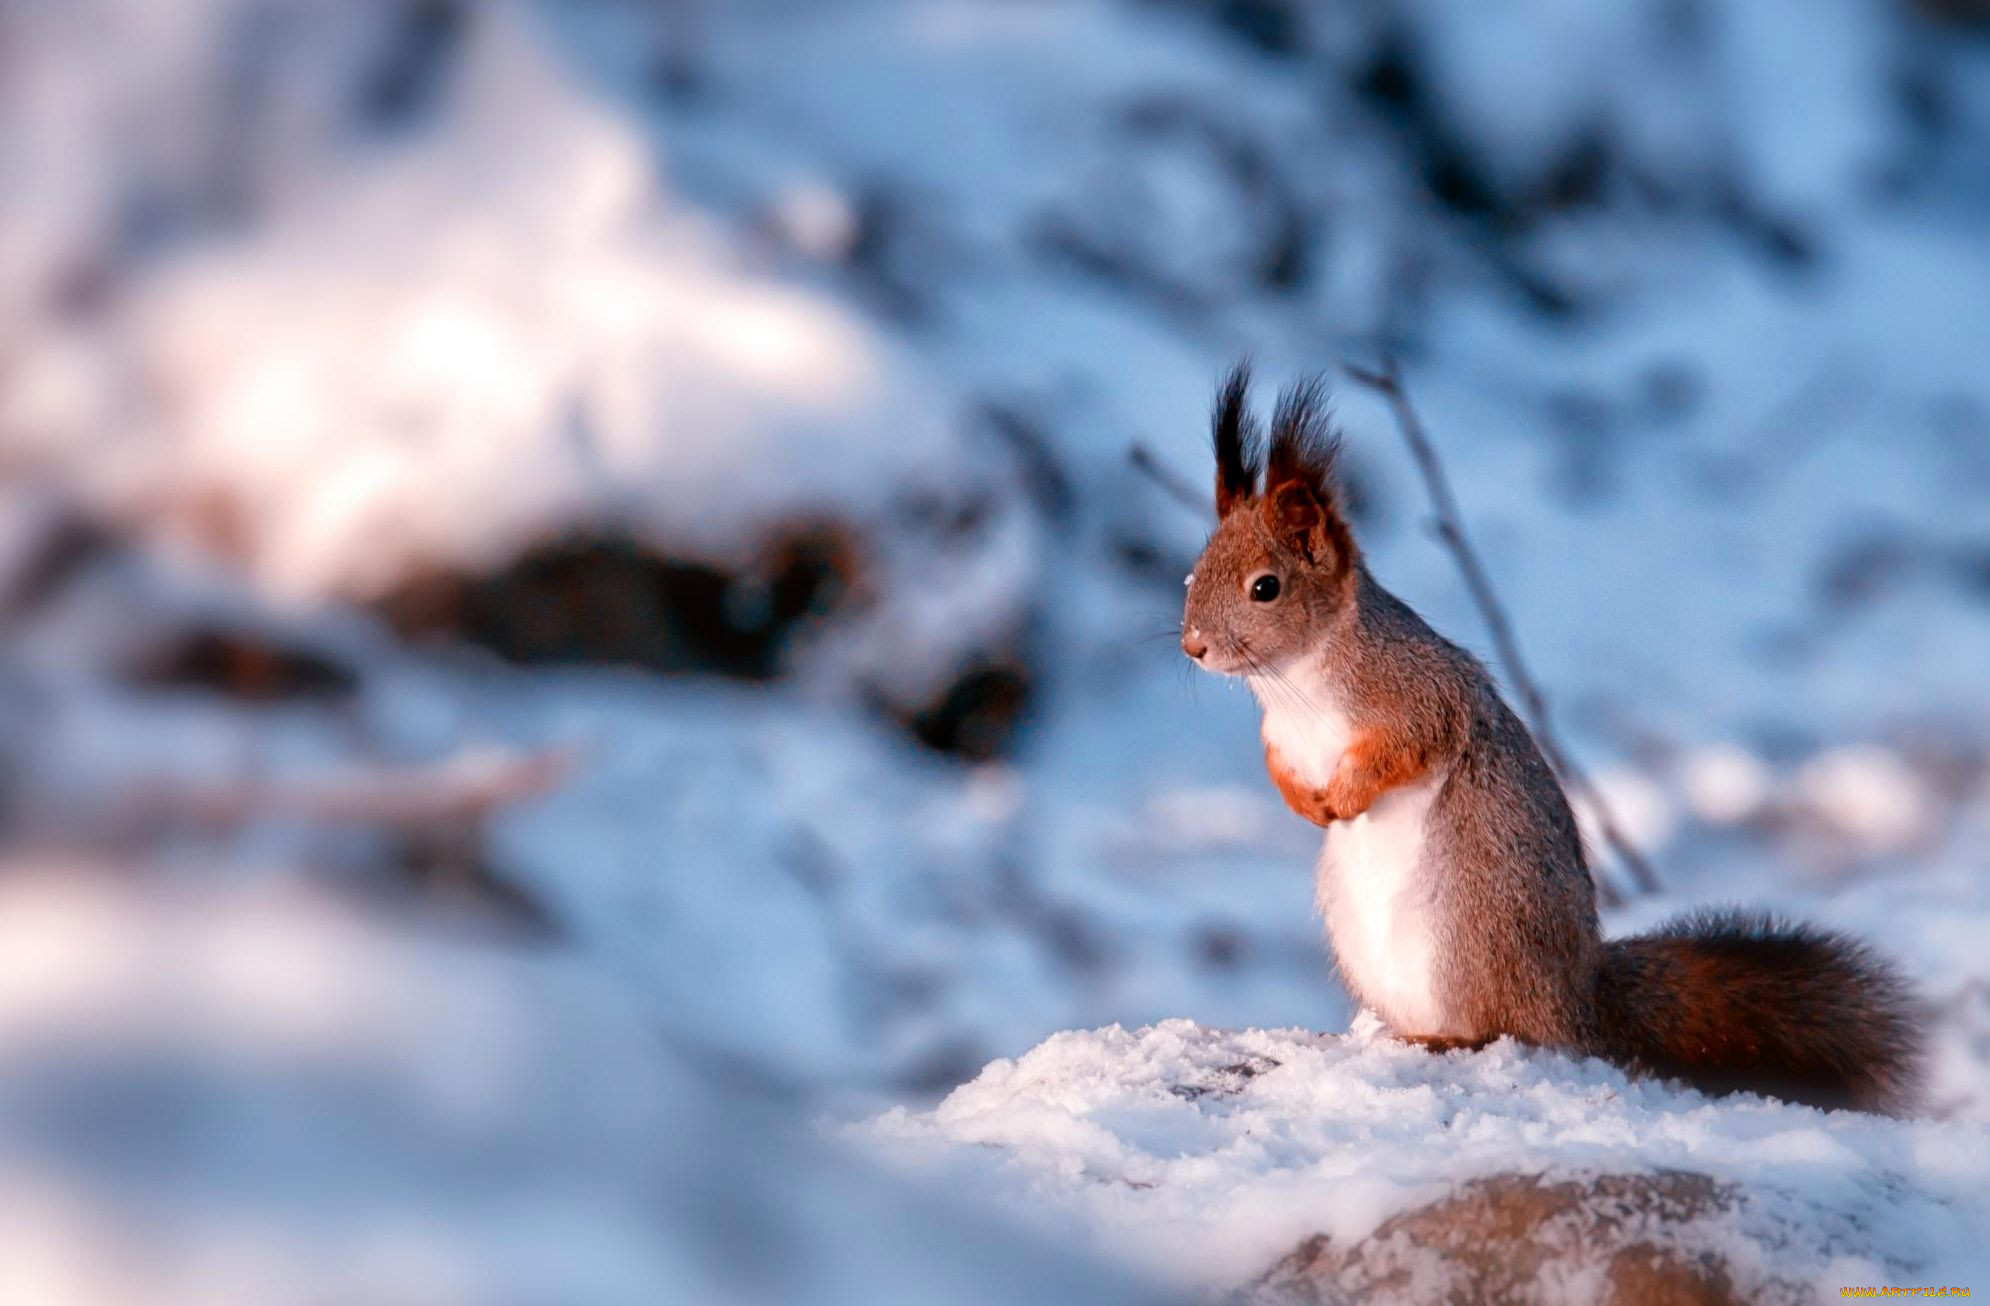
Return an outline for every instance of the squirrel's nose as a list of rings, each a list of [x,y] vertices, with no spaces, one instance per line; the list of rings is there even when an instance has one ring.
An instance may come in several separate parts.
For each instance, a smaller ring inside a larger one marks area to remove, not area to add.
[[[1199,661],[1203,659],[1209,650],[1208,643],[1201,635],[1198,629],[1191,628],[1184,631],[1181,641],[1181,646],[1185,654],[1192,659]]]

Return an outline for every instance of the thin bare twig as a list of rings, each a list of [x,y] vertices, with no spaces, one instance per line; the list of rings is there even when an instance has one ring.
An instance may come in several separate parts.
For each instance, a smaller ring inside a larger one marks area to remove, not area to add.
[[[1150,478],[1168,495],[1205,520],[1213,520],[1215,512],[1213,499],[1197,490],[1166,465],[1143,443],[1136,441],[1128,449],[1129,461],[1134,468]]]
[[[1642,892],[1655,892],[1660,884],[1648,862],[1626,836],[1595,786],[1571,759],[1552,730],[1546,698],[1523,661],[1511,623],[1480,560],[1464,532],[1462,515],[1436,452],[1418,414],[1401,385],[1398,366],[1391,356],[1379,372],[1348,363],[1344,369],[1353,380],[1375,391],[1390,405],[1399,429],[1418,466],[1435,513],[1438,539],[1453,553],[1471,596],[1489,630],[1503,671],[1515,689],[1539,747],[1560,780],[1588,806],[1601,833]],[[1598,887],[1607,900],[1616,896],[1601,879]]]

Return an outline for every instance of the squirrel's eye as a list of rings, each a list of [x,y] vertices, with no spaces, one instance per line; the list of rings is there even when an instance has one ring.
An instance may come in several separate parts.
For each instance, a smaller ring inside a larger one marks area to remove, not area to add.
[[[1280,583],[1275,575],[1267,573],[1256,577],[1250,584],[1248,592],[1251,599],[1257,602],[1270,602],[1277,598],[1280,592]]]

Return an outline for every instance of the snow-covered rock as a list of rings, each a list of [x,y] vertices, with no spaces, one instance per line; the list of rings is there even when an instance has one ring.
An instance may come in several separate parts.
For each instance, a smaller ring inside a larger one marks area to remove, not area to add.
[[[1020,1218],[1076,1232],[1088,1245],[1211,1294],[1247,1288],[1268,1300],[1432,1300],[1453,1292],[1468,1300],[1631,1301],[1650,1283],[1698,1282],[1714,1301],[1823,1293],[1842,1284],[1980,1282],[1990,1264],[1977,1233],[1990,1218],[1990,1141],[1978,1127],[1822,1112],[1749,1096],[1718,1100],[1503,1040],[1482,1051],[1437,1055],[1394,1041],[1366,1018],[1347,1036],[1264,1030],[1217,1031],[1185,1021],[1057,1035],[1016,1060],[997,1061],[930,1111],[895,1110],[849,1130],[911,1170],[990,1193]]]
[[[1341,1248],[1323,1234],[1308,1240],[1253,1285],[1249,1294],[1268,1303],[1321,1304],[1348,1300],[1389,1301],[1465,1300],[1506,1306],[1560,1299],[1613,1306],[1734,1306],[1744,1302],[1799,1302],[1813,1300],[1804,1285],[1752,1275],[1739,1281],[1720,1245],[1733,1237],[1722,1225],[1740,1217],[1739,1190],[1686,1170],[1646,1173],[1561,1176],[1506,1174],[1467,1182],[1451,1195],[1393,1217],[1353,1247]]]

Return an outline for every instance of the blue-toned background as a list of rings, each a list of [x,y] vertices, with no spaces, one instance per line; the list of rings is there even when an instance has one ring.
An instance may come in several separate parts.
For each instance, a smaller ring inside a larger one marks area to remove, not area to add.
[[[1345,1028],[1306,873],[1315,839],[1264,783],[1249,696],[1188,669],[1171,632],[1206,518],[1162,483],[1207,484],[1206,406],[1219,373],[1248,353],[1266,384],[1397,356],[1563,734],[1665,884],[1610,915],[1622,931],[1699,901],[1758,900],[1868,933],[1921,979],[1937,1009],[1936,1114],[1981,1123],[1990,1100],[1990,11],[1967,0],[1426,0],[1318,5],[1286,0],[0,0],[0,831],[0,1057],[13,1138],[0,1188],[0,1260],[48,1277],[25,1300],[784,1300],[1101,1299],[1088,1263],[1005,1251],[967,1193],[944,1215],[801,1136],[807,1121],[922,1105],[1059,1029],[1185,1017],[1207,1025]],[[1385,407],[1340,383],[1352,496],[1376,572],[1455,639],[1491,653]]]

